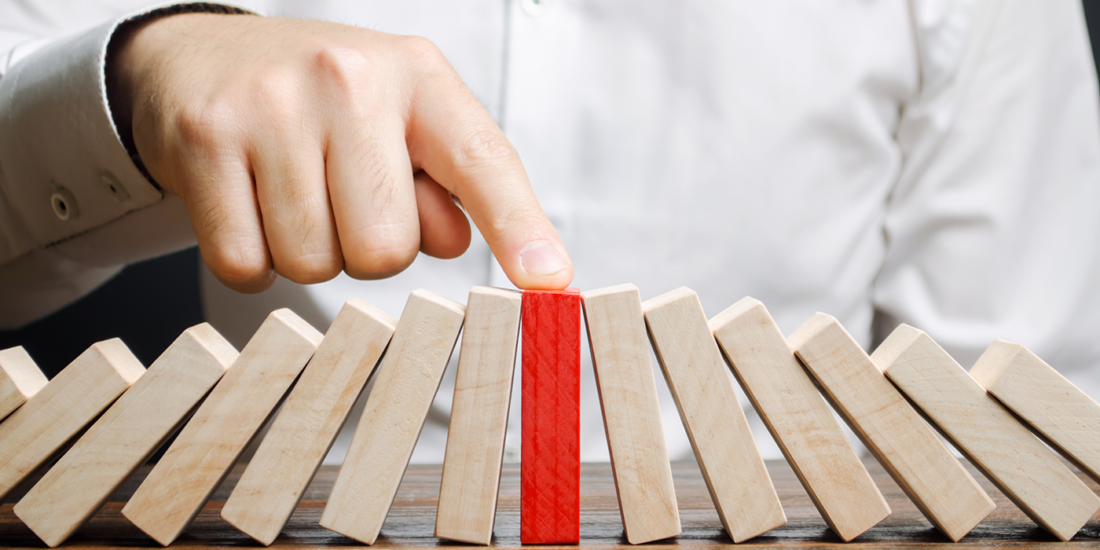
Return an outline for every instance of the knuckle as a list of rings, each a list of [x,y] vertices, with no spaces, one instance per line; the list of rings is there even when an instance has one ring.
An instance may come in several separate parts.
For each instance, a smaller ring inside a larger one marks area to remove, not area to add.
[[[298,125],[300,120],[299,114],[304,103],[301,96],[299,79],[291,71],[281,68],[275,68],[258,72],[253,78],[248,88],[251,101],[262,109],[269,117],[269,121],[278,127],[283,126],[293,127]]]
[[[441,66],[450,66],[442,52],[435,43],[426,38],[418,36],[407,36],[400,39],[399,47],[421,70],[430,69]]]
[[[224,246],[203,254],[204,260],[212,272],[220,279],[230,285],[240,287],[251,287],[262,283],[270,277],[270,266],[268,262],[266,252],[251,246]]]
[[[478,165],[506,163],[516,161],[518,156],[513,146],[501,132],[494,128],[476,128],[463,133],[457,142],[456,159],[456,164],[460,169],[473,167]]]
[[[332,90],[347,97],[351,96],[356,90],[362,87],[364,77],[372,73],[370,60],[366,54],[358,49],[336,44],[321,44],[315,49],[311,61],[313,69],[319,80]]]
[[[394,276],[406,269],[415,260],[420,248],[419,238],[412,239],[405,237],[393,239],[380,239],[376,237],[373,244],[360,247],[356,254],[346,257],[344,269],[351,277],[358,279],[380,279]],[[391,240],[390,244],[382,244],[387,240]]]
[[[212,99],[204,102],[197,102],[182,106],[176,115],[175,125],[181,138],[188,146],[213,155],[227,148],[233,143],[235,136],[237,110],[229,101],[222,99]]]
[[[275,271],[293,282],[300,284],[312,284],[324,282],[335,278],[343,268],[342,258],[338,255],[326,252],[293,255],[285,265],[278,262],[275,263]]]

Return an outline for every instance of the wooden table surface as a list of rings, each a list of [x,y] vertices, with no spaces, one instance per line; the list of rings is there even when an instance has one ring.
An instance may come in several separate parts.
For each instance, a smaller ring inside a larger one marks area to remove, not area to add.
[[[784,461],[768,461],[768,466],[788,518],[788,525],[742,544],[738,548],[784,545],[807,547],[843,546],[869,548],[895,548],[903,546],[1004,547],[1025,545],[1070,548],[1100,545],[1100,514],[1092,519],[1072,541],[1063,544],[1030,521],[990,483],[970,469],[999,507],[960,543],[952,543],[931,526],[877,463],[867,458],[866,463],[894,512],[887,520],[846,545],[830,532],[790,469]],[[471,546],[449,543],[432,538],[441,467],[413,465],[409,468],[375,547]],[[723,531],[696,463],[675,463],[673,470],[684,533],[674,539],[647,544],[646,548],[701,548],[733,544]],[[628,547],[623,533],[609,464],[582,465],[581,546],[595,548]],[[338,469],[323,466],[282,535],[272,546],[336,546],[364,548],[361,544],[321,528],[317,524]],[[144,476],[144,471],[122,489],[97,516],[63,547],[159,547],[119,515],[124,502]],[[172,547],[260,546],[219,519],[220,508],[240,473],[238,466],[195,521]],[[504,468],[493,546],[519,547],[519,467],[509,463]],[[0,507],[0,547],[43,547],[42,543],[11,512],[18,493]],[[1096,491],[1097,484],[1081,476]]]

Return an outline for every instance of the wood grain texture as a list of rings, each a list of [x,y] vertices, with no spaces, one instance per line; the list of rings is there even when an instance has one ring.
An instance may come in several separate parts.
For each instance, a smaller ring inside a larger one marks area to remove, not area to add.
[[[581,351],[581,298],[578,290],[572,288],[562,291],[523,291],[522,347],[521,512],[521,541],[526,544],[578,543],[580,530],[580,387]]]
[[[997,339],[983,354],[968,373],[992,395],[1021,419],[1037,434],[1081,470],[1100,482],[1100,405],[1036,355],[1023,346]]]
[[[1070,540],[1100,507],[1100,500],[1067,467],[991,396],[957,363],[925,333],[907,325],[900,325],[872,354],[872,360],[886,375],[941,431],[958,449],[1030,517],[1061,540]]]
[[[1096,516],[1073,541],[1063,543],[1030,520],[967,462],[966,466],[999,507],[961,542],[953,543],[929,523],[873,458],[866,457],[865,464],[895,513],[852,543],[845,544],[828,528],[788,464],[781,459],[765,461],[788,518],[788,524],[735,547],[722,526],[697,465],[693,462],[671,463],[684,531],[678,538],[646,545],[645,549],[678,550],[730,549],[790,547],[799,548],[855,548],[862,549],[933,548],[954,550],[988,548],[1046,548],[1064,550],[1100,547],[1100,515]],[[409,466],[375,548],[432,549],[464,546],[445,543],[432,536],[440,482],[441,466],[413,464]],[[609,463],[586,463],[581,466],[582,523],[580,544],[560,548],[612,550],[634,548],[625,540]],[[318,527],[318,521],[337,474],[337,466],[322,466],[293,517],[271,548],[364,548],[360,543]],[[118,513],[123,503],[140,483],[149,466],[145,466],[117,493],[101,512],[64,545],[69,548],[102,549],[147,547],[150,540]],[[205,549],[256,546],[253,541],[221,520],[218,512],[244,468],[239,464],[173,548]],[[520,540],[520,465],[506,463],[503,467],[493,548],[523,549]],[[0,547],[41,547],[37,537],[11,513],[11,503],[0,505]],[[1082,478],[1094,491],[1100,487],[1082,474]]]
[[[709,323],[739,382],[826,521],[842,540],[850,541],[889,516],[890,508],[878,490],[808,375],[790,349],[785,338],[762,303],[747,296],[712,319]]]
[[[361,299],[356,298],[345,303],[283,405],[222,511],[223,519],[262,544],[270,545],[288,520],[332,445],[386,348],[395,329],[396,320]]]
[[[228,473],[244,450],[276,408],[322,340],[322,335],[290,310],[280,309],[270,314],[246,345],[233,365],[210,393],[124,508],[122,514],[162,546],[172,543],[198,514]]]
[[[491,542],[503,457],[520,324],[522,296],[521,292],[485,287],[473,287],[468,297],[445,454],[434,536],[443,539],[487,545]]]
[[[786,524],[786,518],[737,396],[733,380],[710,329],[697,293],[686,288],[680,288],[644,302],[642,306],[649,334],[664,376],[669,386],[722,524],[734,542],[743,542]]]
[[[618,497],[627,540],[633,545],[674,537],[682,532],[669,462],[639,291],[633,284],[626,284],[581,293],[582,303]]]
[[[47,384],[48,380],[21,345],[10,349],[0,351],[0,422],[25,402],[36,394]]]
[[[172,435],[237,358],[238,352],[208,324],[202,323],[183,332],[149,368],[143,376],[111,406],[77,441],[33,488],[14,506],[14,511],[48,546],[55,547],[63,542],[92,516],[123,483],[138,468]]]
[[[75,436],[143,375],[145,369],[119,338],[95,343],[58,374],[33,397],[9,415],[0,426],[0,500],[5,497],[54,456]]]
[[[384,522],[407,466],[463,324],[464,306],[424,290],[417,290],[410,295],[377,375],[339,475],[320,521],[321,526],[366,544],[373,544]]]
[[[817,381],[832,404],[866,446],[934,526],[957,542],[995,509],[994,503],[909,403],[875,365],[861,347],[834,317],[819,312],[789,337],[788,343]]]

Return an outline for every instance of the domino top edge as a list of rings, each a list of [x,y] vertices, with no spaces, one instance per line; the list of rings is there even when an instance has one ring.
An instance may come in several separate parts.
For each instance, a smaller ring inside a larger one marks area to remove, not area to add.
[[[130,385],[134,383],[144,374],[146,369],[119,337],[92,344],[92,348],[105,358],[114,370]]]
[[[925,332],[906,324],[900,324],[870,355],[872,362],[881,370],[885,370],[885,366],[893,364],[901,355],[921,338],[926,338],[938,347]]]
[[[1017,357],[1024,353],[1031,353],[1024,346],[998,339],[993,342],[982,354],[968,373],[984,388],[990,390],[996,383],[998,379]],[[1056,374],[1064,380],[1062,375],[1051,369]],[[1036,356],[1036,360],[1043,361]]]
[[[268,318],[276,318],[289,328],[297,333],[312,343],[315,347],[319,346],[324,336],[315,328],[291,310],[287,308],[282,308],[272,312]]]
[[[834,316],[819,312],[814,315],[792,334],[787,339],[790,348],[797,353],[807,342],[831,327],[835,325],[839,327],[839,322]]]
[[[231,344],[215,329],[209,324],[204,322],[186,329],[183,334],[192,339],[202,348],[208,352],[224,370],[228,370],[239,355],[238,350]]]
[[[355,309],[379,322],[391,330],[395,330],[398,320],[364,300],[360,298],[353,298],[344,303],[343,307]]]
[[[709,325],[711,332],[716,331],[744,313],[754,308],[759,307],[767,310],[761,301],[751,297],[746,296],[709,320]]]
[[[440,306],[450,310],[460,315],[465,315],[465,305],[443,297],[424,289],[417,289],[411,293],[409,298],[411,301],[414,297]]]
[[[469,293],[470,298],[476,295],[499,297],[511,301],[520,301],[522,298],[522,291],[485,286],[474,286]]]
[[[580,295],[581,293],[579,289],[575,287],[567,287],[569,288],[558,290],[534,289],[526,289],[522,290],[522,293],[527,294],[559,294]]]
[[[587,291],[580,293],[583,300],[597,299],[606,296],[623,293],[632,292],[640,295],[639,289],[634,285],[630,283],[615,285]]]
[[[34,361],[22,346],[18,346],[0,351],[0,367],[23,396],[28,398],[34,395],[47,384],[48,380]]]
[[[642,304],[642,309],[644,313],[648,313],[653,310],[678,301],[682,299],[693,297],[697,298],[697,293],[688,287],[684,286],[670,291],[645,301]]]

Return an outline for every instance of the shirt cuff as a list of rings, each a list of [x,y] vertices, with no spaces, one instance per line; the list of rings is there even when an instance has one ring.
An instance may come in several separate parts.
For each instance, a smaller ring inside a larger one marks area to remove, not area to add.
[[[123,23],[137,19],[186,12],[252,13],[232,6],[202,3],[154,7],[123,16],[76,35],[45,44],[12,65],[0,81],[0,214],[0,266],[40,248],[55,247],[62,254],[80,257],[81,261],[102,265],[129,263],[180,248],[181,223],[186,225],[187,240],[193,244],[193,236],[185,216],[179,216],[179,204],[163,204],[163,193],[145,177],[121,142],[109,109],[105,80],[106,49],[115,30]],[[162,210],[171,215],[160,216],[148,211],[139,216],[128,215],[137,211]],[[103,228],[108,235],[93,236]],[[142,246],[134,246],[135,237]]]

